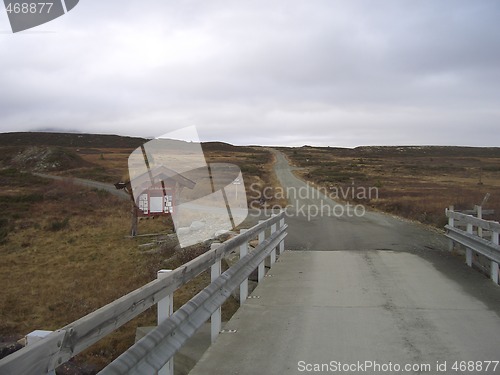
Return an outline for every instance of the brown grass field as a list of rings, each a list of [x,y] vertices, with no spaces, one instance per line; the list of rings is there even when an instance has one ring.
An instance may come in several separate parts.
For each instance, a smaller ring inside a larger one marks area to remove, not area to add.
[[[154,279],[159,269],[174,269],[207,250],[207,246],[203,244],[175,252],[175,244],[163,245],[157,252],[138,245],[154,241],[155,237],[129,238],[130,222],[130,203],[101,190],[82,188],[67,181],[59,182],[33,176],[29,171],[38,168],[28,162],[23,165],[15,158],[31,145],[0,146],[0,251],[0,337],[20,338],[35,329],[56,330]],[[81,177],[104,182],[119,182],[127,172],[127,160],[132,148],[63,147],[59,145],[40,146],[39,153],[48,148],[53,149],[58,160],[65,160],[66,164],[44,172],[70,177]],[[220,143],[204,144],[207,162],[230,162],[238,165],[242,170],[246,187],[255,182],[263,187],[275,182],[272,171],[273,154],[261,148],[236,147]],[[136,327],[155,325],[156,311],[154,307],[77,357],[77,362],[90,363],[100,369],[133,344]],[[174,309],[180,307],[209,283],[209,273],[205,273],[175,292]],[[140,220],[139,233],[172,233],[172,222],[167,218],[157,218],[153,220]],[[231,297],[223,307],[223,320],[228,320],[239,304]]]
[[[475,205],[481,204],[486,194],[490,193],[490,197],[483,209],[495,209],[495,215],[487,218],[496,220],[500,219],[500,148],[428,147],[360,147],[355,149],[321,148],[303,147],[294,149],[282,148],[293,165],[302,168],[296,171],[298,176],[330,191],[341,191],[348,193],[350,187],[355,187],[356,192],[376,188],[378,198],[374,193],[368,198],[347,196],[345,200],[363,204],[373,208],[440,228],[446,225],[445,208],[453,204],[457,210],[473,209]]]

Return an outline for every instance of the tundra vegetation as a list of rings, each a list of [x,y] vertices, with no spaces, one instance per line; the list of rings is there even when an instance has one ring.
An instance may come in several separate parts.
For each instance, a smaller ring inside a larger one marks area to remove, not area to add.
[[[159,269],[174,269],[206,251],[209,247],[208,242],[180,250],[171,236],[157,244],[158,237],[145,237],[129,238],[130,222],[130,201],[119,198],[106,191],[81,187],[69,180],[55,181],[33,175],[38,173],[85,178],[114,184],[127,175],[128,155],[147,140],[135,138],[74,134],[0,134],[0,186],[0,284],[0,338],[18,339],[36,329],[55,330],[91,312],[154,279]],[[241,167],[246,185],[256,184],[263,187],[277,183],[272,172],[273,155],[268,151],[258,147],[237,147],[222,143],[208,143],[203,145],[207,161],[233,163]],[[156,312],[153,308],[104,339],[76,358],[77,363],[90,363],[99,370],[133,344],[136,327],[155,325]],[[180,307],[209,283],[210,274],[204,273],[174,293],[174,308]],[[173,231],[171,220],[167,217],[140,221],[140,233],[161,233],[164,237]],[[223,319],[227,321],[239,305],[231,297],[223,308]]]
[[[486,194],[491,196],[483,209],[495,209],[495,215],[484,218],[496,220],[500,219],[500,148],[441,147],[431,146],[395,147],[361,147],[350,149],[327,147],[316,148],[304,146],[300,148],[282,148],[293,166],[299,167],[295,174],[327,191],[333,192],[339,199],[363,204],[372,208],[441,228],[446,224],[447,220],[444,213],[445,208],[453,204],[457,210],[469,210],[481,204]],[[364,194],[352,196],[351,192],[374,192],[373,188],[377,189],[377,194]]]

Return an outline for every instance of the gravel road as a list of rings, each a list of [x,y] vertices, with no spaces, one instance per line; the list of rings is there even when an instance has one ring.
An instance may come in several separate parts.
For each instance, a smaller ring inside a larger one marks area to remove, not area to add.
[[[287,221],[291,229],[290,234],[287,239],[287,248],[299,250],[333,251],[338,250],[380,250],[410,251],[446,249],[447,245],[446,240],[442,234],[425,226],[385,214],[367,211],[364,215],[360,215],[363,211],[358,208],[355,213],[353,209],[348,211],[347,206],[333,201],[294,175],[288,161],[281,152],[273,151],[277,159],[275,166],[275,171],[282,186],[290,192],[291,198],[288,202],[294,207],[288,209],[289,215]],[[309,217],[308,212],[314,213],[324,213]]]

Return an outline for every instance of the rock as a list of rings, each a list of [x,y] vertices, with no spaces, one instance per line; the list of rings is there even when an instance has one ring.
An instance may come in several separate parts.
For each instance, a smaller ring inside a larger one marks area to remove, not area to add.
[[[42,172],[57,170],[62,170],[85,167],[89,164],[86,162],[75,152],[58,147],[43,147],[33,146],[25,149],[21,152],[13,157],[12,161],[19,169]]]
[[[257,247],[259,243],[258,240],[251,240],[250,242],[249,240],[249,244],[252,248],[256,248]]]
[[[203,229],[206,225],[206,224],[200,221],[193,221],[190,226],[190,230],[195,231],[197,231]]]
[[[23,342],[23,336],[19,334],[11,334],[13,335],[0,336],[0,359],[6,356],[11,354],[25,346],[25,339]]]
[[[231,267],[238,262],[240,258],[239,251],[236,253],[232,253],[224,256],[224,258],[229,268],[230,267]]]
[[[0,359],[5,357],[19,350],[24,347],[19,343],[17,342],[4,342],[0,343]]]

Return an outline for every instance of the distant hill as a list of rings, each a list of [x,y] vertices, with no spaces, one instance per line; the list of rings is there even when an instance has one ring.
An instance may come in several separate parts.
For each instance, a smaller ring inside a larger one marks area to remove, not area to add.
[[[324,147],[302,146],[302,147],[293,148],[298,151],[313,151],[315,150],[328,151],[335,155],[343,156],[362,157],[414,157],[422,156],[435,157],[485,157],[500,158],[500,147],[477,147],[455,146],[362,146],[354,148]]]
[[[246,146],[234,146],[234,145],[222,142],[202,142],[202,148],[204,151],[235,152],[239,152],[254,153],[258,151],[254,148]],[[267,152],[264,150],[262,150],[262,152]]]
[[[68,133],[25,132],[14,132],[12,133],[0,133],[0,147],[15,146],[48,146],[71,147],[116,148],[136,148],[148,141],[143,138],[129,137],[114,135],[88,134]]]
[[[100,134],[67,133],[47,132],[13,132],[11,133],[0,133],[0,147],[20,147],[39,146],[85,148],[90,151],[101,148],[123,148],[134,149],[149,141],[145,138]],[[303,146],[292,149],[298,150],[327,150],[334,154],[357,157],[423,156],[436,157],[440,156],[487,157],[500,158],[500,147],[473,147],[451,146],[362,146],[354,148],[324,147]],[[245,146],[236,146],[222,142],[202,142],[203,151],[235,152],[256,153],[258,149]]]
[[[136,137],[131,137],[115,135],[90,134],[72,133],[42,132],[13,132],[11,133],[0,133],[0,147],[16,147],[39,146],[48,146],[82,148],[92,149],[105,148],[125,148],[134,149],[146,143],[149,139]],[[204,151],[249,152],[257,152],[253,148],[242,146],[236,146],[222,142],[202,142],[202,147]]]
[[[363,146],[353,149],[357,154],[388,156],[422,156],[437,157],[441,156],[456,157],[464,156],[469,157],[500,157],[500,148],[496,147],[476,147],[454,146]]]

